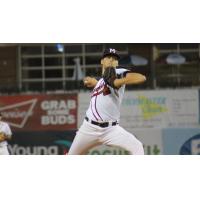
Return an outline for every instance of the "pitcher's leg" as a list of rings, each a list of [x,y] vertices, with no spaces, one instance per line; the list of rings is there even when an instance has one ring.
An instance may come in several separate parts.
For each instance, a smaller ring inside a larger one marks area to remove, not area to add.
[[[69,150],[68,155],[77,155],[86,154],[89,149],[99,144],[98,141],[98,137],[94,135],[84,134],[78,131],[71,146]]]
[[[135,155],[144,155],[144,151],[142,143],[132,134],[126,131],[126,130],[119,126],[117,126],[113,128],[106,134],[105,135],[103,139],[104,144],[113,146],[117,146],[122,148],[130,152],[130,154]]]

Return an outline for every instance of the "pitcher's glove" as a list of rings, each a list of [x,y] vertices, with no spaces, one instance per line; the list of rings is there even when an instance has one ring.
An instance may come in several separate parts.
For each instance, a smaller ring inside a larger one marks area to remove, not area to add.
[[[106,84],[110,86],[115,89],[117,89],[114,84],[114,81],[117,77],[117,75],[114,67],[107,67],[104,72],[103,77],[104,80]]]

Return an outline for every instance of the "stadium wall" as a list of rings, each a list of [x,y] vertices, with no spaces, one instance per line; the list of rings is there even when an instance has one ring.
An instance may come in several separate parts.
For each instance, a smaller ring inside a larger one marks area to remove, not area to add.
[[[143,142],[146,155],[157,155],[162,154],[167,155],[176,154],[200,154],[200,92],[198,89],[179,89],[175,90],[126,91],[121,107],[121,116],[120,125]],[[49,94],[27,95],[0,96],[0,110],[3,114],[4,120],[9,123],[13,132],[13,138],[8,146],[12,154],[66,154],[72,142],[78,128],[82,124],[90,99],[90,92],[80,92],[82,93],[64,94]],[[116,155],[129,154],[126,150],[115,147],[97,146],[87,153],[95,155],[104,155],[109,154]]]

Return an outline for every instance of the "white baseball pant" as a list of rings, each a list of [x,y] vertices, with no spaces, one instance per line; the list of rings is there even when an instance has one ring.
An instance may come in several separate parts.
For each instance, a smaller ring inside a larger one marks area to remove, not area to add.
[[[77,132],[73,142],[69,150],[68,155],[77,155],[86,154],[89,149],[95,146],[102,144],[110,146],[117,146],[122,148],[128,151],[130,154],[135,155],[144,155],[144,151],[142,143],[133,135],[118,125],[114,126],[111,126],[104,128],[94,125],[84,120],[83,124]]]
[[[0,146],[0,155],[9,155],[9,154],[7,146]]]

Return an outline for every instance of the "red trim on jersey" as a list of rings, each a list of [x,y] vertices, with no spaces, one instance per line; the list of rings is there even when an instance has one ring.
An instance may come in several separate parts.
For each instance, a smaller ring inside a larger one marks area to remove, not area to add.
[[[102,93],[103,93],[103,90],[99,91],[101,92],[97,92],[92,95],[91,98],[97,96]]]
[[[97,100],[97,96],[96,94],[95,103],[95,108],[96,112],[101,119],[103,121],[102,117],[100,115],[97,110],[96,104]]]
[[[92,98],[95,97],[96,97],[95,99],[95,103],[94,104],[96,113],[102,121],[103,121],[102,117],[100,115],[97,110],[96,104],[97,98],[98,95],[104,92],[103,91],[102,89],[99,93],[98,89],[99,91],[103,86],[104,88],[104,82],[103,78],[100,82],[99,86],[93,89],[93,92],[91,96],[91,110],[93,115],[97,121],[99,120],[95,114],[94,114],[92,106]]]
[[[92,99],[91,102],[91,110],[93,115],[98,122],[98,119],[95,115],[92,108]]]

